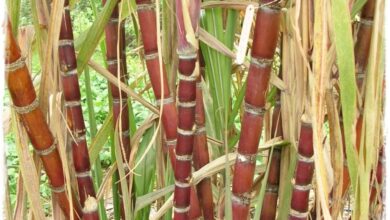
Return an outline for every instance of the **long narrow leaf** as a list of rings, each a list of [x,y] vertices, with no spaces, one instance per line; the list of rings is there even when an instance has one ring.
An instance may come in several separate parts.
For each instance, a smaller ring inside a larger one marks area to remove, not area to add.
[[[351,19],[347,3],[346,1],[338,0],[332,0],[332,12],[333,38],[336,46],[337,62],[340,78],[340,87],[342,110],[344,125],[344,131],[346,150],[349,174],[350,174],[353,192],[356,190],[358,161],[357,154],[355,147],[355,137],[354,128],[356,101],[356,92],[357,90],[355,80],[355,68],[353,40],[351,25]]]
[[[110,16],[118,0],[108,0],[105,5],[101,13],[100,12],[97,18],[89,29],[85,37],[76,39],[75,44],[77,50],[77,46],[80,46],[79,50],[79,54],[77,58],[78,73],[82,73],[88,62],[95,50],[97,46],[100,41],[104,31],[104,29],[110,18]]]
[[[92,141],[90,145],[89,151],[90,161],[92,163],[94,163],[98,157],[99,154],[104,144],[107,142],[111,132],[113,132],[113,120],[112,113],[111,111],[108,115],[101,128],[96,135],[96,136]]]

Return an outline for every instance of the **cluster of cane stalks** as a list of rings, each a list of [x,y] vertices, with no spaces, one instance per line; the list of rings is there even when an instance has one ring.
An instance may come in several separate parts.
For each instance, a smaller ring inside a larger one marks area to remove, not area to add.
[[[154,113],[158,112],[163,131],[161,155],[168,160],[174,173],[174,188],[164,190],[174,193],[162,207],[172,206],[173,215],[168,217],[176,220],[230,218],[235,220],[252,218],[269,219],[310,219],[320,215],[338,217],[343,207],[337,200],[344,199],[351,194],[360,200],[367,194],[370,208],[362,208],[359,201],[353,218],[358,219],[370,210],[379,210],[382,199],[381,187],[383,180],[383,142],[381,138],[371,140],[369,135],[370,116],[365,106],[373,100],[370,95],[383,99],[383,91],[370,92],[383,84],[381,76],[367,75],[382,70],[369,57],[382,55],[373,47],[381,44],[381,35],[377,33],[382,21],[376,13],[384,2],[377,0],[369,0],[361,5],[361,11],[356,22],[350,24],[349,28],[355,30],[356,42],[354,47],[355,83],[358,100],[356,106],[342,106],[345,80],[340,86],[331,84],[331,80],[344,80],[342,64],[330,58],[323,62],[334,66],[337,72],[318,62],[321,53],[342,56],[333,44],[339,44],[330,36],[334,33],[326,29],[324,37],[318,35],[319,26],[310,27],[321,18],[314,18],[310,15],[322,8],[333,7],[322,1],[318,3],[308,3],[298,10],[295,6],[282,1],[260,0],[256,6],[256,14],[250,35],[249,62],[240,65],[247,71],[245,85],[241,89],[241,99],[237,98],[237,112],[241,109],[240,121],[241,128],[234,151],[234,159],[229,161],[229,155],[225,155],[225,170],[219,168],[218,175],[205,175],[199,180],[199,173],[218,162],[209,146],[219,143],[223,146],[229,146],[228,140],[214,140],[208,132],[209,122],[207,94],[211,86],[208,81],[213,68],[210,62],[210,49],[222,48],[226,56],[234,52],[200,29],[201,20],[208,16],[225,15],[212,12],[213,3],[196,0],[171,0],[175,20],[170,22],[176,26],[175,51],[177,58],[177,88],[172,88],[160,47],[158,1],[146,0],[134,0],[143,48],[143,56],[155,100]],[[61,87],[63,96],[68,139],[76,183],[67,188],[63,164],[56,140],[39,105],[39,101],[23,56],[14,35],[11,22],[7,22],[6,61],[6,80],[15,111],[23,124],[36,154],[40,157],[49,180],[53,198],[59,205],[67,219],[102,219],[97,203],[103,196],[97,195],[91,173],[90,153],[87,145],[86,130],[82,106],[77,55],[75,49],[69,0],[64,0],[58,44],[58,56]],[[108,84],[113,115],[112,127],[115,132],[115,144],[116,160],[124,164],[124,176],[114,169],[112,193],[119,202],[114,203],[117,218],[125,219],[141,203],[134,196],[133,154],[131,134],[129,96],[139,97],[130,92],[127,85],[129,80],[126,58],[126,35],[124,21],[121,15],[123,2],[103,0],[102,5],[109,5],[110,15],[104,27],[104,34],[106,71],[113,79]],[[341,184],[324,182],[324,158],[321,154],[325,142],[330,142],[330,149],[340,143],[341,160],[331,160],[333,172],[343,179]],[[368,169],[362,174],[349,166],[357,161],[366,161],[370,152],[378,160],[367,165]],[[324,105],[321,92],[316,91],[325,80],[329,80],[331,97],[326,102],[326,113],[318,103]],[[264,143],[263,131],[269,128],[271,140],[282,140],[283,144],[272,144],[271,148],[266,148],[265,156],[258,154],[265,149],[258,147]],[[350,123],[346,108],[356,108],[357,113],[352,124],[352,136],[344,123],[344,115]],[[291,13],[295,16],[306,16],[308,26],[302,31],[297,29],[298,19],[291,21]],[[326,141],[322,141],[322,123],[336,124],[325,137]],[[226,4],[229,10],[242,8],[246,3]],[[291,72],[305,79],[295,85]],[[299,68],[286,65],[286,59],[303,65]],[[310,40],[321,38],[321,50]],[[328,70],[327,74],[317,77],[315,70]],[[217,182],[225,184],[225,190],[216,191]],[[298,42],[300,47],[291,50],[292,38]],[[303,102],[293,101],[292,92],[297,92],[296,97]],[[259,172],[259,163],[265,164],[266,169]],[[378,110],[378,118],[383,119],[383,110]],[[200,38],[208,45],[200,48]],[[308,36],[312,31],[317,33],[312,39]],[[280,70],[280,78],[274,74],[276,69]],[[375,143],[370,150],[366,143]],[[369,189],[362,188],[369,181]],[[124,198],[131,198],[130,206]],[[296,32],[289,33],[291,25]],[[151,193],[156,201],[159,195]],[[363,178],[369,172],[369,180]],[[338,73],[331,77],[330,71]],[[262,188],[256,187],[259,180]],[[321,193],[320,186],[327,190]],[[231,131],[226,128],[226,136]]]

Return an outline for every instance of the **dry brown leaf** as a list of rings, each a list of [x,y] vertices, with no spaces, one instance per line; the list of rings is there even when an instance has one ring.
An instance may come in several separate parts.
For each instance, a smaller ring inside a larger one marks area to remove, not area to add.
[[[39,183],[40,183],[38,175],[36,172],[31,172],[32,168],[35,167],[34,162],[28,149],[28,138],[26,132],[21,123],[17,118],[16,113],[13,113],[13,123],[15,124],[16,146],[19,158],[20,166],[20,170],[24,180],[24,186],[26,190],[30,203],[30,205],[36,219],[42,220],[45,219],[45,215],[44,215],[42,206],[41,205],[39,189]]]
[[[18,219],[24,219],[27,213],[27,195],[23,185],[23,178],[20,171],[19,172],[18,176],[19,176],[17,183],[16,190],[16,199],[14,212],[13,219],[17,220]]]

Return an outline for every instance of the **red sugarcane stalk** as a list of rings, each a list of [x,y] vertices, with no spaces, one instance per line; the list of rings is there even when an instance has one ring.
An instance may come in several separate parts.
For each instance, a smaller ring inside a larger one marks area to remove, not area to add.
[[[196,85],[196,96],[195,117],[195,121],[196,129],[195,134],[193,154],[193,158],[195,170],[198,170],[209,163],[209,154],[207,144],[207,140],[205,124],[205,112],[204,108],[201,81],[201,77],[204,76],[205,68],[205,64],[201,53],[199,53],[200,74],[198,77]],[[210,220],[214,219],[214,210],[213,197],[210,178],[206,178],[197,184],[197,191],[200,204],[203,212],[203,216],[205,220]]]
[[[90,169],[91,169],[87,145],[86,138],[86,132],[80,99],[81,97],[79,84],[78,80],[77,63],[73,42],[73,34],[69,6],[69,1],[65,0],[64,5],[64,13],[62,19],[59,41],[59,57],[61,73],[61,79],[63,88],[65,103],[67,118],[67,123],[72,135],[71,141],[73,158],[76,174],[79,192],[80,201],[83,207],[86,199],[89,196],[96,197],[95,192]]]
[[[111,15],[108,23],[105,28],[106,54],[108,69],[110,73],[118,78],[123,82],[127,82],[127,72],[125,50],[125,35],[124,24],[117,25],[120,23],[118,3],[117,3]],[[129,110],[127,104],[127,94],[119,89],[118,87],[111,83],[110,84],[112,99],[114,123],[114,129],[119,129],[119,147],[123,153],[122,158],[126,164],[130,157],[131,145],[130,144]],[[120,205],[122,216],[124,216],[124,205],[122,200]],[[125,166],[125,174],[129,180],[128,176],[129,170],[127,166]],[[119,195],[122,196],[122,191],[119,183]],[[107,1],[103,0],[103,6]]]
[[[197,42],[189,42],[188,39],[192,37],[195,39],[195,34],[198,30],[200,11],[200,0],[186,1],[176,0],[176,13],[177,23],[178,41],[179,73],[178,108],[179,118],[177,130],[178,136],[176,150],[176,159],[174,172],[175,176],[174,205],[174,220],[185,219],[190,219],[188,214],[190,207],[191,171],[191,167],[194,139],[195,106],[196,104],[196,77],[194,73],[198,50]],[[190,20],[190,24],[185,23],[184,16],[188,16]]]
[[[257,15],[253,39],[253,45],[251,54],[252,58],[247,79],[247,86],[245,96],[245,111],[242,122],[242,126],[238,149],[238,153],[235,165],[233,179],[233,193],[232,197],[233,211],[233,219],[244,219],[248,218],[251,197],[250,190],[252,186],[259,141],[261,133],[266,100],[266,92],[268,88],[274,53],[277,45],[281,15],[279,2],[274,2],[265,0],[260,2],[261,6],[258,10]]]
[[[165,144],[168,150],[172,165],[174,167],[175,157],[174,148],[175,150],[177,139],[177,112],[173,96],[172,98],[168,84],[164,64],[162,67],[162,74],[160,71],[160,67],[158,49],[157,40],[158,42],[157,32],[156,15],[155,8],[155,3],[150,0],[136,0],[141,33],[144,46],[146,64],[156,101],[157,106],[163,106],[162,119],[162,123],[164,128],[166,139]]]
[[[313,156],[314,152],[313,147],[313,131],[311,122],[302,120],[301,124],[301,128],[298,146],[298,156],[297,165],[295,173],[295,182],[293,187],[293,191],[291,201],[291,206],[289,218],[291,220],[306,220],[308,216],[308,208],[309,196],[314,169],[314,160]]]
[[[12,33],[12,28],[8,19],[6,47],[6,55],[5,59],[6,63],[6,79],[8,87],[13,103],[15,111],[17,112],[26,130],[34,149],[41,159],[49,180],[54,197],[58,200],[59,204],[65,215],[69,219],[71,212],[75,219],[79,219],[82,213],[78,205],[77,200],[73,202],[74,206],[74,210],[71,210],[67,194],[65,191],[65,181],[61,159],[57,148],[57,144],[46,122],[43,114],[39,106],[39,102],[34,89],[32,81],[24,60],[20,53],[20,49],[16,42]]]
[[[106,45],[106,53],[108,69],[110,73],[118,78],[123,82],[126,82],[127,77],[126,74],[126,66],[124,36],[124,26],[118,27],[119,22],[119,16],[118,3],[113,10],[109,21],[105,29]],[[110,87],[112,95],[113,101],[113,113],[115,124],[115,128],[119,127],[119,134],[120,138],[119,142],[121,149],[124,149],[124,156],[128,161],[130,154],[130,136],[128,116],[127,95],[124,91],[120,91],[118,87],[111,83],[110,82]],[[105,4],[106,0],[103,0],[103,4]],[[119,45],[119,51],[118,51],[118,43]]]
[[[270,162],[270,165],[265,194],[260,218],[262,220],[275,219],[276,215],[277,202],[278,196],[279,180],[280,174],[280,170],[281,150],[278,148],[274,148]],[[272,126],[271,130],[273,136],[277,137],[278,136],[283,136],[282,126],[282,122],[280,108],[280,89],[277,97],[273,113],[272,120]]]
[[[156,18],[155,3],[150,0],[136,0],[137,5],[137,9],[140,25],[141,34],[144,46],[146,65],[156,99],[157,106],[163,106],[162,117],[162,122],[164,129],[166,138],[165,143],[170,159],[173,168],[175,168],[175,150],[177,142],[177,125],[178,123],[176,106],[168,85],[168,83],[164,65],[162,65],[162,73],[160,70],[160,66],[158,48],[157,42],[158,42]],[[194,187],[191,187],[191,197],[190,201],[191,207],[189,212],[191,218],[199,217],[200,213],[199,203],[197,197]]]

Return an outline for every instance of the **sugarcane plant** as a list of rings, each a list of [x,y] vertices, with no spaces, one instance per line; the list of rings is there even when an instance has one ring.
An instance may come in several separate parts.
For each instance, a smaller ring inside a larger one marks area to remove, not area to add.
[[[142,40],[144,47],[145,59],[154,94],[156,98],[156,105],[162,107],[162,122],[166,137],[164,145],[167,149],[172,166],[174,167],[175,157],[175,150],[177,139],[177,133],[176,129],[177,125],[177,110],[175,104],[175,100],[170,91],[165,70],[165,65],[160,64],[160,57],[157,42],[157,31],[155,5],[152,1],[142,1],[136,0]]]
[[[294,220],[303,219],[307,219],[309,214],[308,206],[309,202],[309,194],[312,186],[311,184],[314,172],[313,141],[313,134],[310,116],[304,115],[302,118],[301,127],[298,145],[298,159],[296,168],[294,181],[293,192],[291,202],[291,206],[290,215],[289,219]]]
[[[72,151],[73,161],[76,173],[80,202],[83,208],[85,202],[88,197],[94,197],[96,196],[91,174],[91,168],[86,139],[86,129],[80,100],[81,98],[78,78],[77,63],[73,40],[73,35],[72,24],[70,16],[69,1],[67,0],[64,3],[64,9],[61,26],[59,41],[59,49],[58,47],[62,83],[65,102],[67,121],[71,136],[70,140],[72,147]]]
[[[11,116],[3,122],[7,145],[15,145],[20,161],[19,176],[11,172],[17,165],[9,164],[8,196],[5,200],[8,219],[41,218],[45,217],[72,219],[154,219],[316,219],[379,219],[383,212],[384,197],[382,190],[384,180],[383,161],[385,150],[382,129],[384,96],[383,26],[384,20],[383,0],[329,1],[279,1],[275,0],[243,1],[180,0],[163,2],[150,0],[54,1],[31,0],[31,4],[24,4],[26,0],[7,0],[9,16],[6,29],[5,76],[9,92],[5,96],[5,106],[10,102]],[[26,132],[34,151],[31,157],[28,153]],[[46,174],[41,176],[41,166]]]
[[[158,47],[157,26],[156,21],[155,3],[149,0],[136,0],[142,40],[144,46],[145,60],[150,80],[156,100],[156,105],[161,108],[162,113],[161,118],[165,134],[165,141],[164,145],[168,154],[172,168],[175,169],[176,156],[175,155],[175,150],[177,142],[177,128],[178,120],[177,111],[174,98],[169,88],[165,66],[162,62]],[[195,217],[199,216],[199,202],[193,187],[191,187],[191,201],[190,216]]]
[[[114,129],[118,132],[118,138],[116,142],[120,150],[115,152],[120,152],[120,156],[115,154],[118,160],[122,160],[124,163],[126,181],[121,181],[121,183],[126,182],[126,184],[119,184],[113,187],[113,194],[118,195],[123,198],[122,193],[122,188],[131,185],[129,182],[129,168],[128,164],[130,157],[131,148],[130,143],[130,135],[129,112],[128,102],[126,93],[120,90],[120,88],[112,83],[110,83],[110,91],[112,99],[113,119],[115,123],[113,125]],[[107,68],[111,74],[118,78],[122,82],[127,82],[128,76],[127,77],[125,38],[124,22],[120,20],[119,13],[119,3],[117,3],[112,12],[108,23],[105,28],[106,54],[106,58]],[[124,217],[126,208],[123,200],[121,200],[119,208],[116,204],[115,208],[120,210],[121,216]],[[115,182],[119,180],[117,172],[113,179]],[[105,5],[107,1],[103,0],[103,5]]]
[[[250,191],[253,181],[257,151],[262,129],[263,117],[265,110],[266,94],[269,84],[270,73],[272,69],[272,64],[278,40],[280,20],[281,18],[279,2],[260,1],[260,6],[257,13],[256,22],[254,29],[253,44],[251,54],[251,61],[248,73],[247,84],[245,95],[245,102],[244,106],[245,112],[242,121],[242,131],[240,137],[236,162],[234,167],[232,197],[233,215],[233,219],[247,218],[249,214],[251,195]]]
[[[178,99],[177,103],[178,107],[178,119],[177,134],[178,134],[176,150],[176,157],[174,173],[175,177],[174,206],[174,219],[189,219],[191,187],[191,165],[194,141],[195,125],[196,88],[196,82],[197,78],[195,70],[196,62],[198,55],[199,44],[196,35],[198,31],[200,11],[200,1],[186,1],[176,0],[176,14],[178,47],[177,52],[179,60],[178,68],[179,74],[179,84]]]
[[[8,21],[7,27],[6,56],[6,80],[13,104],[14,110],[19,116],[24,126],[36,153],[41,159],[49,179],[52,192],[55,198],[58,202],[62,210],[64,215],[68,217],[73,216],[74,219],[80,219],[82,215],[81,209],[76,201],[70,206],[68,194],[66,191],[65,178],[60,155],[57,147],[57,143],[51,132],[43,114],[39,106],[39,101],[34,88],[29,72],[25,63],[25,58],[21,55],[19,47],[13,35],[11,23]]]

